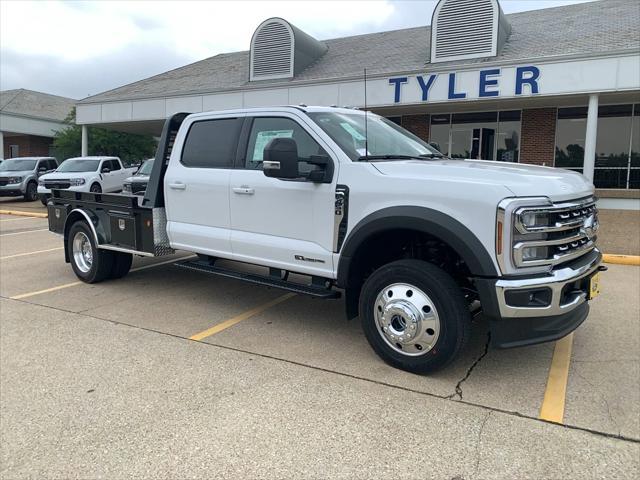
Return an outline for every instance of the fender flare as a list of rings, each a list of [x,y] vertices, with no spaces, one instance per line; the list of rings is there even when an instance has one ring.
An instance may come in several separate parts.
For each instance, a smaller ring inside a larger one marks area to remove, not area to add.
[[[486,277],[497,277],[498,273],[492,258],[480,240],[462,223],[450,216],[426,207],[410,206],[397,206],[382,209],[371,214],[361,220],[348,235],[340,254],[337,276],[337,285],[343,288],[349,286],[350,281],[349,273],[354,256],[361,245],[374,235],[388,230],[399,229],[420,231],[435,236],[447,244],[457,252],[467,265],[472,275]]]
[[[68,263],[70,259],[67,248],[69,232],[72,225],[79,220],[83,220],[88,224],[95,242],[97,246],[107,242],[106,235],[97,216],[90,212],[89,213],[81,209],[76,208],[69,213],[66,218],[64,228],[64,243],[65,261]]]

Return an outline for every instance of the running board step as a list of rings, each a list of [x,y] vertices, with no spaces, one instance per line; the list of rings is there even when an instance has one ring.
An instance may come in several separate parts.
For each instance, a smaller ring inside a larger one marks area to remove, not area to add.
[[[197,261],[192,261],[176,262],[175,266],[189,270],[230,278],[241,280],[250,283],[277,288],[309,296],[326,299],[336,299],[341,297],[341,292],[322,286],[300,284],[278,278],[226,269],[214,266],[205,261]]]

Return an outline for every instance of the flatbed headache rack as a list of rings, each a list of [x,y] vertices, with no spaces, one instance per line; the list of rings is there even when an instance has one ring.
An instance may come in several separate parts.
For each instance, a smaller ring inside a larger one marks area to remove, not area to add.
[[[166,232],[166,217],[163,181],[178,130],[188,113],[176,113],[165,122],[155,158],[147,189],[143,198],[135,195],[97,193],[53,189],[51,198],[47,205],[50,231],[64,235],[66,244],[67,230],[73,222],[66,222],[69,217],[86,220],[93,232],[98,248],[126,252],[146,256],[159,256],[173,253]]]

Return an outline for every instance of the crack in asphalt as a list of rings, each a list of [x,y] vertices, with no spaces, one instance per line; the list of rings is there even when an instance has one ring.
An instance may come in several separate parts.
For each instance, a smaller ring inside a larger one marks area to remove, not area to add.
[[[482,454],[481,446],[482,444],[482,436],[486,425],[489,418],[494,411],[489,411],[482,421],[478,435],[475,452],[476,452],[476,462],[473,475],[473,478],[477,478],[479,470],[480,462]]]
[[[180,340],[185,340],[198,343],[202,345],[237,352],[301,367],[341,376],[407,392],[443,400],[452,400],[451,395],[445,396],[393,384],[317,366],[307,364],[270,355],[214,343],[191,339],[183,336],[149,328],[78,312],[57,307],[40,304],[21,299],[12,299],[0,294],[0,298],[67,313],[70,313],[119,326],[124,326],[147,332],[154,333]],[[500,413],[514,417],[545,423],[557,427],[589,433],[598,436],[632,443],[640,445],[640,438],[629,437],[624,435],[609,433],[575,425],[561,424],[541,419],[514,411],[467,401],[461,399],[454,402],[464,405],[474,407],[490,412]],[[467,373],[469,373],[486,354],[486,351],[474,363]]]
[[[600,392],[595,386],[592,382],[591,382],[585,377],[577,371],[573,370],[574,375],[575,374],[590,386],[593,392],[595,392],[602,400],[605,405],[609,419],[611,423],[615,428],[618,432],[618,435],[621,435],[621,428],[613,417],[609,403],[605,395]]]
[[[455,392],[445,398],[449,399],[453,399],[457,396],[459,400],[463,400],[462,384],[468,379],[475,368],[488,353],[489,348],[490,344],[491,333],[488,332],[484,350],[482,354],[477,358],[469,368],[463,378],[458,381],[455,387]]]

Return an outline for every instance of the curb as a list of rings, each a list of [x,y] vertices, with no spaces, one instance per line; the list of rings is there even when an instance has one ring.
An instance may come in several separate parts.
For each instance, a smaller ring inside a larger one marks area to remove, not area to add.
[[[603,260],[605,263],[627,265],[640,266],[640,256],[629,255],[603,254]]]
[[[10,210],[1,210],[0,208],[0,214],[11,215],[30,217],[42,218],[46,218],[48,217],[47,213],[35,212],[29,212]]]

